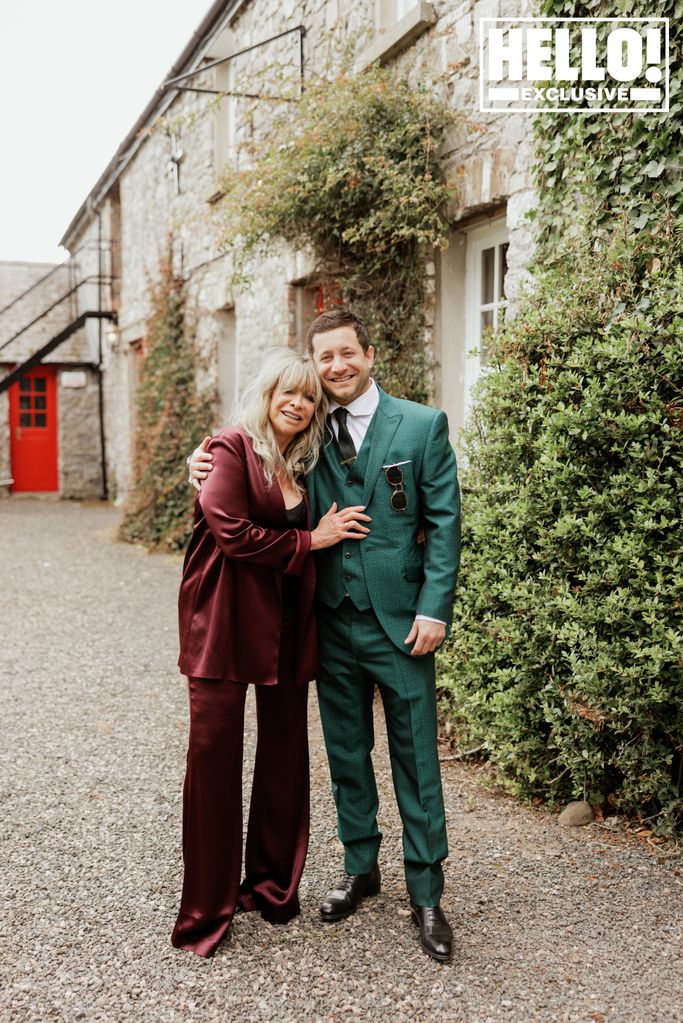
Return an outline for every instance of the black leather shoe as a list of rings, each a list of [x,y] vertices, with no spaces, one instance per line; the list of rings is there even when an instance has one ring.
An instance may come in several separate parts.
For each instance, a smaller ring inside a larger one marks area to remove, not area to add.
[[[320,912],[322,919],[329,922],[338,921],[354,913],[362,898],[378,894],[381,889],[381,877],[378,865],[371,873],[355,875],[346,874],[337,887],[328,893],[321,905]]]
[[[425,952],[433,958],[441,962],[451,961],[452,953],[453,932],[439,905],[435,907],[420,907],[415,905],[411,898],[410,903],[411,914],[413,921],[420,929],[420,943]]]

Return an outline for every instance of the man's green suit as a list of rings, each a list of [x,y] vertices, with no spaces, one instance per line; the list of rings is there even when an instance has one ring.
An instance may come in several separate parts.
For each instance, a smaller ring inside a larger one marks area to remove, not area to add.
[[[374,686],[378,686],[384,704],[394,785],[403,824],[403,845],[407,886],[416,905],[433,906],[439,902],[443,886],[441,863],[448,851],[437,747],[434,655],[412,656],[405,641],[417,613],[450,624],[459,557],[460,503],[455,460],[444,412],[392,397],[381,391],[379,403],[352,468],[342,465],[340,450],[331,434],[308,484],[314,522],[336,501],[339,507],[365,504],[371,533],[363,540],[350,540],[316,552],[319,636],[322,671],[318,683],[319,702],[338,817],[339,836],[345,846],[345,867],[349,874],[370,873],[375,866],[381,837],[376,822],[378,800],[371,758],[374,743],[372,709]],[[408,504],[405,512],[394,511],[384,466],[400,465]],[[422,529],[425,542],[417,542]]]

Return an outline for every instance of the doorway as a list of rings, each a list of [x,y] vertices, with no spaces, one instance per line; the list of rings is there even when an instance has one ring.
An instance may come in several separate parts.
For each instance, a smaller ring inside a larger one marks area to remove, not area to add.
[[[56,366],[40,365],[28,371],[9,388],[11,474],[14,480],[10,489],[14,492],[53,492],[59,489],[58,476],[57,411]]]

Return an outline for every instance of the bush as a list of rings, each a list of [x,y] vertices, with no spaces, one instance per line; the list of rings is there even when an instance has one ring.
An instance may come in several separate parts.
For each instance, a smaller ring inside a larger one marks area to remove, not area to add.
[[[119,536],[124,540],[141,542],[151,549],[175,550],[184,548],[191,533],[194,490],[188,486],[185,458],[213,420],[213,403],[209,395],[198,393],[195,382],[196,356],[193,336],[186,320],[183,282],[174,277],[170,255],[161,263],[159,280],[152,292],[152,316],[147,326],[144,360],[141,367],[136,395],[136,424],[132,487],[126,506]]]
[[[372,68],[362,75],[341,74],[333,80],[310,84],[299,103],[290,106],[255,149],[253,165],[225,173],[224,194],[219,208],[225,245],[230,245],[239,276],[250,253],[268,247],[273,237],[284,239],[297,249],[313,252],[316,264],[312,279],[322,286],[325,305],[331,308],[342,299],[365,319],[378,350],[376,373],[384,386],[397,396],[423,400],[427,397],[423,282],[426,252],[447,245],[447,207],[453,190],[446,185],[437,153],[447,131],[459,118],[425,86],[414,87],[385,68]]]
[[[492,342],[499,363],[481,382],[476,410],[468,436],[463,557],[452,635],[440,657],[442,707],[457,721],[463,741],[482,743],[512,790],[523,796],[585,796],[659,819],[660,831],[673,831],[683,820],[680,780],[683,727],[683,677],[681,511],[683,396],[683,238],[681,228],[662,215],[657,231],[636,237],[618,229],[603,252],[578,243],[538,277],[533,291],[506,330]]]

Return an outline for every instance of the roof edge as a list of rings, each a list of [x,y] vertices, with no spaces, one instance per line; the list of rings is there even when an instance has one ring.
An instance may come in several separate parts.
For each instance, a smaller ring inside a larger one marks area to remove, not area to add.
[[[169,106],[175,96],[172,90],[164,87],[163,83],[189,69],[188,65],[196,58],[212,33],[214,33],[220,22],[230,20],[248,0],[214,0],[212,5],[153,95],[121,143],[72,219],[58,244],[69,250],[69,245],[86,215],[94,210],[122,171],[132,155],[141,131],[167,100]]]

